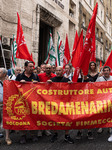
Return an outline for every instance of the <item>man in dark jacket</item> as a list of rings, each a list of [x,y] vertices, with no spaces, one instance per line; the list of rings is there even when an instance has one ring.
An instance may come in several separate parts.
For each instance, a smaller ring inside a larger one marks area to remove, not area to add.
[[[40,81],[38,75],[36,75],[33,73],[33,69],[34,65],[33,62],[29,61],[26,61],[24,65],[25,69],[25,71],[23,71],[23,73],[17,75],[16,80],[17,81],[23,82],[23,83],[27,82],[31,82],[36,83]],[[21,131],[22,135],[21,136],[20,143],[22,144],[26,143],[26,132],[25,131]],[[34,132],[36,131],[32,131],[32,141],[36,142],[38,139]]]
[[[17,75],[16,80],[17,81],[24,82],[28,81],[27,82],[35,81],[34,82],[36,81],[39,82],[40,81],[38,75],[36,75],[33,73],[33,69],[34,65],[33,62],[29,61],[26,61],[24,65],[25,69],[25,71],[23,71],[23,73]]]
[[[62,67],[60,66],[56,68],[56,76],[47,81],[48,83],[55,82],[65,82],[72,83],[72,81],[71,81],[67,78],[63,76],[63,72],[64,72]],[[69,136],[69,130],[66,130],[65,133],[65,139],[64,140],[69,143],[72,144],[74,143],[73,139]],[[57,136],[58,136],[57,132],[54,132],[54,134],[51,139],[51,142],[55,142],[53,141],[57,140]]]

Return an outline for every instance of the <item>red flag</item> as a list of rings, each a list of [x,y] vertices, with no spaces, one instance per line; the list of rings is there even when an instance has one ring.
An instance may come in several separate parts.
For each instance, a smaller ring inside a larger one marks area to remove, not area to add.
[[[100,59],[99,71],[100,73],[102,70],[102,61]]]
[[[96,61],[96,56],[95,58],[96,53],[94,52],[92,52],[90,62],[94,61],[95,63]]]
[[[72,54],[73,57],[73,54],[75,51],[77,43],[79,39],[77,32],[77,29],[76,32],[74,42]]]
[[[91,50],[92,48],[93,43],[92,45],[93,42],[92,42],[94,38],[95,28],[96,19],[97,11],[98,3],[96,3],[96,5],[94,9],[93,14],[88,27],[86,34],[84,46],[84,55],[83,55],[81,68],[83,72],[84,75],[87,75],[88,73],[89,64],[92,52]]]
[[[112,70],[112,50],[109,56],[104,65],[105,66],[109,66]]]
[[[82,61],[83,47],[83,29],[82,31],[79,38],[78,42],[76,46],[76,49],[73,54],[72,59],[72,66],[76,69],[74,71],[74,75],[72,80],[73,82],[77,82],[80,70],[80,66]]]
[[[16,41],[17,45],[16,58],[25,59],[31,61],[35,62],[32,60],[34,59],[32,59],[27,47],[24,36],[21,24],[18,12],[17,14],[18,19],[17,32],[17,36]]]
[[[100,59],[100,69],[102,66],[102,61]]]
[[[63,68],[65,68],[65,65],[68,64],[70,59],[71,59],[70,54],[69,47],[67,33],[66,35],[66,39],[65,46],[64,55],[63,64]]]
[[[33,56],[31,52],[31,57],[33,60]]]
[[[34,62],[32,53],[31,52],[31,57],[34,64],[35,67],[35,62]]]
[[[91,52],[92,52],[90,62],[92,61],[96,62],[96,48],[95,35],[95,31],[94,34],[92,43]]]
[[[107,60],[104,65],[105,66],[109,66],[111,69],[110,75],[112,76],[112,50]]]

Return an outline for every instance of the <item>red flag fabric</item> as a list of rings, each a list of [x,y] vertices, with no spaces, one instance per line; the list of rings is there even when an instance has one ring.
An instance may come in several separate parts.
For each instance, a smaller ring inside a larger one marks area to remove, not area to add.
[[[79,38],[76,48],[75,52],[73,53],[72,60],[72,66],[76,69],[74,71],[74,75],[72,80],[73,82],[77,82],[79,74],[80,68],[80,67],[82,60],[83,46],[83,29],[82,31]]]
[[[71,60],[70,54],[68,41],[68,37],[66,33],[66,39],[65,46],[64,55],[63,64],[63,68],[65,68],[65,65],[69,63],[70,58]]]
[[[105,66],[109,66],[111,69],[110,75],[112,76],[112,50],[107,60],[104,65]]]
[[[31,57],[33,60],[33,56],[31,52]]]
[[[96,56],[95,58],[96,53],[94,52],[92,52],[90,62],[94,61],[95,63],[96,61]]]
[[[78,42],[79,39],[78,34],[76,29],[76,32],[74,42],[72,54],[72,57],[74,52],[75,52],[76,46]]]
[[[92,61],[96,62],[96,48],[95,35],[95,31],[94,34],[92,43],[91,52],[92,52],[90,62]]]
[[[16,41],[17,45],[16,58],[25,59],[26,60],[33,61],[34,63],[33,59],[32,59],[27,47],[24,36],[21,24],[19,14],[17,13],[18,20],[17,31],[17,36]]]
[[[105,66],[109,66],[112,70],[112,50],[111,52],[104,65]]]
[[[84,75],[87,75],[88,73],[89,64],[92,52],[91,49],[92,51],[92,47],[93,43],[92,45],[93,42],[92,42],[94,38],[95,29],[96,17],[97,13],[98,3],[96,3],[96,5],[94,9],[93,14],[88,27],[86,34],[84,46],[84,55],[83,55],[81,68],[83,72]]]
[[[100,73],[102,70],[102,61],[100,59],[99,71]]]
[[[102,61],[100,59],[100,69],[102,66]]]
[[[34,62],[32,53],[31,52],[31,57],[34,64],[35,67],[35,62]]]
[[[79,39],[77,43],[76,48],[72,56],[72,62],[71,60],[72,64],[72,65],[75,69],[78,65],[79,67],[79,61],[80,61],[83,50],[83,29],[80,35]]]

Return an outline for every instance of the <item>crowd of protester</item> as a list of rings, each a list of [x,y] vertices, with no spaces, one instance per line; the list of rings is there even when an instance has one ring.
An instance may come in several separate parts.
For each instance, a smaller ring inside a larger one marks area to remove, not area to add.
[[[74,72],[73,74],[73,69],[71,65],[72,64],[66,64],[64,70],[61,66],[57,67],[55,65],[51,66],[50,64],[41,64],[40,67],[38,66],[34,68],[33,62],[29,61],[26,61],[24,65],[24,70],[23,72],[19,66],[15,67],[14,74],[11,74],[11,72],[9,69],[8,71],[4,68],[0,68],[0,138],[3,138],[5,135],[5,140],[8,146],[12,144],[12,140],[10,138],[10,131],[7,129],[3,130],[3,124],[2,126],[3,116],[3,81],[6,80],[14,80],[19,81],[24,83],[27,82],[35,82],[33,83],[42,82],[49,82],[47,83],[56,82],[68,82],[69,85],[70,83],[71,85]],[[107,66],[103,67],[100,72],[98,72],[98,68],[95,62],[90,62],[89,67],[88,75],[87,76],[83,76],[83,74],[81,70],[80,71],[79,77],[77,82],[93,82],[108,81],[112,80],[112,76],[110,76],[111,69]],[[37,131],[34,130],[30,131],[19,131],[20,133],[20,142],[21,144],[25,144],[27,141],[27,132],[30,132],[31,138],[33,142],[34,142],[38,141],[38,137],[40,137],[44,134],[43,133],[47,135],[45,136],[51,136],[51,142],[55,142],[56,141],[58,137],[58,133],[55,131],[46,130],[44,131],[39,130]],[[65,136],[64,140],[69,143],[72,144],[74,143],[74,140],[71,138],[68,130],[65,131]],[[83,134],[83,130],[78,130],[76,137],[77,140],[81,139]],[[87,130],[87,137],[92,140],[94,138],[92,130]],[[109,142],[112,142],[112,131],[110,127],[109,132],[110,132],[110,136],[108,139]],[[100,128],[98,129],[98,133],[102,133],[104,129]]]

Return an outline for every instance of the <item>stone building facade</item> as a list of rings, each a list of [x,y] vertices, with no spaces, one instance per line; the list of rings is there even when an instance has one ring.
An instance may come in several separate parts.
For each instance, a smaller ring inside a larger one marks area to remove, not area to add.
[[[99,4],[98,13],[96,21],[96,53],[97,61],[102,60],[104,63],[110,52],[111,47],[112,43],[112,26],[111,17],[112,7],[111,0],[108,1],[104,0],[17,0],[19,1],[13,0],[0,0],[0,35],[2,39],[2,45],[4,50],[7,66],[9,69],[10,65],[11,45],[11,41],[14,33],[16,36],[17,28],[17,12],[19,13],[24,34],[25,38],[28,48],[29,52],[33,54],[33,58],[37,66],[44,62],[46,56],[47,50],[47,46],[49,38],[49,31],[52,30],[53,38],[55,49],[57,48],[57,44],[58,38],[57,31],[65,45],[65,38],[67,33],[68,35],[70,51],[72,53],[73,44],[76,30],[78,31],[78,34],[80,34],[82,28],[84,31],[84,37],[88,26],[96,1]],[[3,62],[2,55],[0,55],[0,65],[3,66]],[[108,16],[107,13],[107,7],[108,9]],[[19,60],[18,63],[19,65]]]

